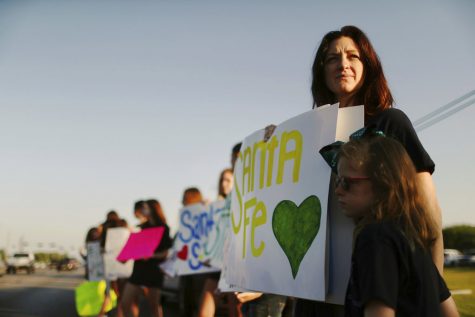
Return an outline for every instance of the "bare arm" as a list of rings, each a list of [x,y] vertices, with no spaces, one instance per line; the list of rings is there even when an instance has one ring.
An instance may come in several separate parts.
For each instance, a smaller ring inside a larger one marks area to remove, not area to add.
[[[168,250],[164,250],[166,251],[163,251],[155,253],[151,256],[147,258],[144,258],[144,260],[155,259],[162,260],[166,259],[166,258],[168,254]]]
[[[447,317],[459,317],[459,313],[458,312],[454,301],[452,297],[450,297],[440,304],[441,308],[442,316]]]
[[[395,317],[395,310],[392,308],[379,301],[370,301],[366,306],[365,304],[364,313],[364,317]]]
[[[254,300],[262,296],[263,294],[264,293],[254,292],[243,292],[241,293],[236,293],[236,297],[240,303],[246,303],[246,302]]]
[[[417,174],[418,181],[420,189],[425,198],[426,203],[435,222],[438,227],[439,234],[431,250],[433,260],[441,276],[443,276],[444,257],[443,253],[444,245],[443,247],[442,228],[442,213],[437,199],[436,192],[432,177],[429,172],[422,172]]]
[[[168,254],[168,250],[164,250],[166,251],[162,251],[154,254],[154,258],[161,260],[167,259],[166,258]]]

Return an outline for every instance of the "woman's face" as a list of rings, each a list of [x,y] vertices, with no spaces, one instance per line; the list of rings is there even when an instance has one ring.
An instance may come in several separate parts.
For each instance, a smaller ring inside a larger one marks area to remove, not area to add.
[[[222,178],[221,184],[221,189],[222,193],[226,195],[226,196],[230,194],[232,190],[233,184],[233,174],[229,172],[225,172]]]
[[[150,214],[150,210],[148,206],[144,204],[143,208],[141,208],[134,210],[134,214],[137,219],[138,219],[140,223],[143,223],[147,221]]]
[[[338,164],[338,174],[337,179],[341,181],[336,185],[335,192],[338,198],[338,202],[341,209],[346,216],[356,219],[361,217],[369,212],[374,201],[374,197],[371,182],[362,170],[361,168],[356,168],[345,157],[341,157]]]
[[[354,95],[363,84],[363,75],[364,67],[360,57],[360,52],[352,39],[348,37],[341,37],[331,42],[326,57],[324,61],[325,81],[328,89],[335,94],[340,103],[345,103],[344,107],[355,104],[350,104]]]

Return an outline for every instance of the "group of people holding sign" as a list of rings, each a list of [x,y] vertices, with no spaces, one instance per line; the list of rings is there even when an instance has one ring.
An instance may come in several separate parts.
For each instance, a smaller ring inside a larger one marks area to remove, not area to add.
[[[400,110],[393,108],[394,101],[383,72],[381,63],[367,36],[358,27],[346,26],[323,36],[312,69],[312,92],[315,109],[271,127],[255,132],[244,139],[234,167],[234,184],[231,194],[211,204],[194,204],[184,207],[179,214],[180,226],[167,262],[161,266],[170,274],[185,275],[209,274],[199,310],[192,313],[201,316],[213,316],[215,312],[212,300],[216,288],[231,295],[244,305],[229,304],[239,308],[230,314],[248,316],[281,317],[288,297],[293,299],[292,316],[458,316],[457,309],[443,278],[443,250],[440,209],[432,180],[435,164],[423,147],[408,117]],[[124,297],[134,289],[127,284]],[[171,247],[170,242],[162,241],[162,248]],[[156,256],[163,260],[164,255],[159,252]],[[153,224],[165,225],[163,220]]]

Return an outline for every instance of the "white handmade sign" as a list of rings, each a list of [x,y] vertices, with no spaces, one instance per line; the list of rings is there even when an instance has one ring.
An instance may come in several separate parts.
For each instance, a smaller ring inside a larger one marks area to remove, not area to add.
[[[226,280],[227,271],[229,267],[228,265],[228,261],[224,260],[223,260],[221,268],[221,272],[220,277],[218,284],[218,290],[221,292],[244,292],[249,291],[244,289],[237,286],[234,286],[228,283]],[[225,240],[223,246],[223,255],[226,256],[229,254],[229,251],[232,235],[230,227],[225,233],[224,236],[225,236]],[[231,195],[227,197],[230,198]],[[227,200],[231,201],[230,199]]]
[[[179,213],[179,226],[174,245],[174,267],[177,275],[199,274],[200,273],[216,272],[220,269],[209,266],[209,258],[204,257],[205,252],[212,251],[212,246],[208,247],[206,245],[215,225],[214,219],[215,219],[214,213],[219,211],[220,208],[215,209],[216,205],[209,206],[202,204],[195,204],[182,208]]]
[[[93,281],[97,281],[104,280],[105,278],[103,257],[101,253],[101,249],[100,242],[90,242],[86,244],[87,252],[87,260],[88,276],[88,280]]]
[[[223,249],[227,232],[230,230],[230,198],[225,200],[219,200],[212,203],[208,206],[209,210],[209,214],[211,214],[213,218],[213,224],[210,228],[210,230],[203,246],[202,257],[212,266],[221,269],[223,261]]]
[[[352,220],[344,215],[340,209],[337,202],[337,198],[334,192],[334,185],[330,189],[330,196],[328,211],[328,240],[327,244],[328,252],[327,262],[328,276],[328,288],[326,297],[326,301],[335,304],[343,305],[350,274],[353,234],[354,224]],[[364,107],[362,106],[343,108],[339,109],[337,124],[336,140],[346,142],[351,134],[364,126]]]
[[[335,141],[338,106],[329,106],[322,109],[310,111],[286,121],[277,126],[271,138],[265,143],[263,130],[256,132],[245,139],[236,165],[231,207],[231,233],[230,245],[225,256],[225,280],[231,285],[246,289],[325,301],[326,282],[325,269],[327,210],[330,170],[318,151],[322,147]]]
[[[127,241],[130,235],[130,230],[127,228],[108,228],[107,233],[105,247],[104,260],[105,272],[105,276],[107,280],[115,280],[119,278],[126,278],[130,276],[132,272],[133,268],[133,261],[129,261],[122,263],[116,260],[118,255]]]

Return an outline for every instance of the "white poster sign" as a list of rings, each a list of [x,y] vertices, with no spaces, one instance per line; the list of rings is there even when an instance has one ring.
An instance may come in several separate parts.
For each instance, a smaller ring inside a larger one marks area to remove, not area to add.
[[[179,213],[179,226],[174,245],[175,259],[174,264],[176,275],[182,275],[215,272],[221,269],[211,267],[209,263],[209,258],[205,258],[204,254],[207,241],[215,225],[214,218],[214,213],[219,210],[203,204],[195,204],[182,208]]]
[[[334,183],[330,188],[330,195],[328,213],[328,255],[327,259],[328,281],[328,287],[326,301],[335,304],[343,305],[350,274],[352,247],[354,224],[352,220],[344,215],[339,208],[336,195],[334,193]],[[364,126],[364,107],[362,106],[343,108],[339,109],[337,124],[336,140],[346,142],[351,134]]]
[[[103,258],[101,253],[101,249],[100,242],[90,242],[86,244],[87,250],[87,257],[88,279],[91,281],[99,281],[105,279],[104,267],[104,263]]]
[[[213,216],[213,224],[211,227],[203,247],[203,256],[206,262],[208,262],[213,267],[221,269],[223,261],[223,250],[226,237],[228,230],[230,230],[230,199],[225,200],[219,200],[212,203],[208,206],[209,210],[209,214]]]
[[[130,234],[130,230],[127,228],[118,227],[120,228],[108,228],[107,233],[105,247],[104,260],[105,272],[105,276],[107,280],[115,280],[119,278],[126,278],[130,276],[132,272],[133,268],[133,261],[128,261],[125,263],[118,262],[116,259],[123,247],[125,245]]]
[[[226,264],[225,279],[230,284],[246,289],[318,300],[325,300],[326,282],[325,267],[327,208],[330,174],[330,170],[318,151],[322,147],[335,141],[338,105],[310,111],[286,121],[277,126],[272,136],[267,142],[263,141],[264,131],[257,131],[244,140],[236,166],[231,206],[231,236],[229,249],[225,259]]]
[[[224,260],[222,263],[221,272],[220,278],[218,284],[218,290],[221,292],[244,292],[248,290],[246,290],[237,286],[229,284],[226,280],[227,271],[228,267],[228,261]],[[228,255],[232,236],[231,235],[230,229],[226,231],[225,235],[225,239],[223,247],[223,255]]]

